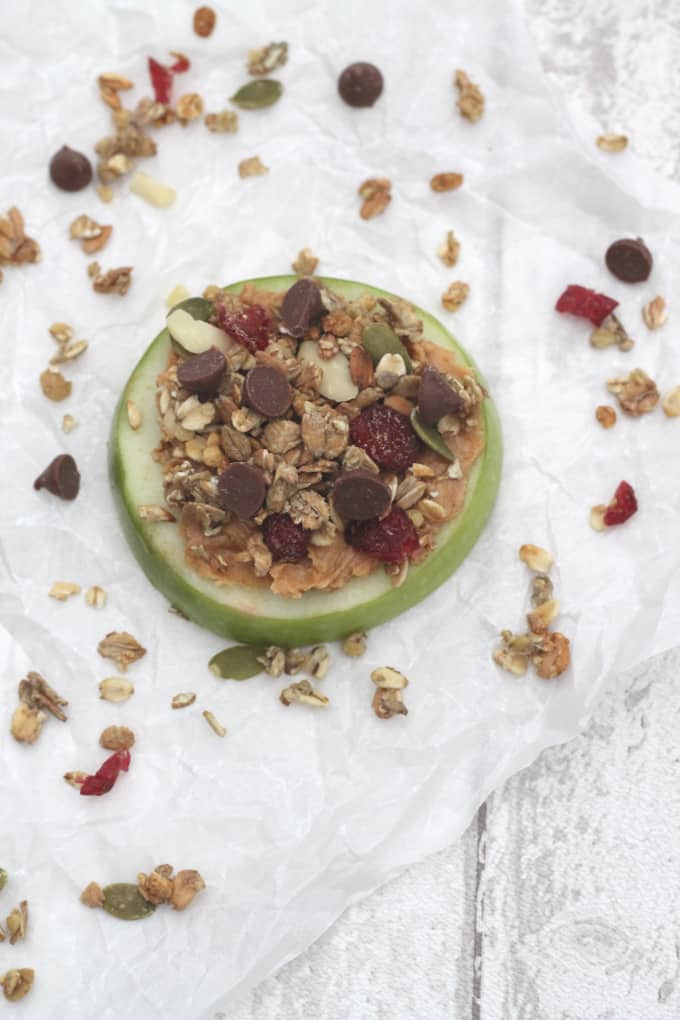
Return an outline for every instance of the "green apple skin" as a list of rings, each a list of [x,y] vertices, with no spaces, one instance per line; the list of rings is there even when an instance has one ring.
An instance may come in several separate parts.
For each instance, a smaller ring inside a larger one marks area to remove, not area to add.
[[[486,440],[485,449],[470,475],[464,508],[458,517],[440,531],[435,549],[423,564],[411,567],[403,584],[396,589],[380,567],[367,578],[354,578],[339,592],[307,592],[299,599],[285,599],[266,590],[233,585],[219,585],[197,574],[185,564],[183,543],[177,525],[140,521],[136,508],[143,503],[164,503],[160,468],[149,456],[159,439],[155,402],[156,377],[166,364],[171,341],[165,328],[151,344],[128,380],[115,413],[110,444],[110,474],[114,496],[125,534],[135,556],[150,581],[173,605],[198,624],[226,638],[246,643],[292,647],[339,639],[355,631],[368,631],[422,601],[456,570],[476,542],[492,510],[501,480],[502,446],[499,418],[491,399],[485,399],[482,410]],[[473,361],[436,319],[417,307],[428,339],[454,351],[462,362],[476,368]],[[327,286],[351,298],[367,292],[380,297],[394,298],[390,293],[360,283],[332,278],[321,278]],[[298,277],[285,275],[238,282],[226,289],[238,293],[248,281],[261,289],[287,290]],[[126,403],[130,398],[142,412],[143,426],[134,432],[127,422]]]

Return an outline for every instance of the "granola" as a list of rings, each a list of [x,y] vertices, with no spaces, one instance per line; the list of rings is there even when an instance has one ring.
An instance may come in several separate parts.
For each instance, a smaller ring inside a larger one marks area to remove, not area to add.
[[[128,666],[143,657],[146,653],[146,649],[130,634],[126,632],[110,632],[98,643],[97,650],[102,657],[111,659],[121,672],[126,672]]]
[[[38,262],[41,258],[41,252],[39,244],[25,234],[24,219],[17,207],[11,207],[5,216],[0,216],[0,266],[7,265],[19,265]]]
[[[484,115],[485,100],[480,88],[472,82],[466,73],[460,69],[455,72],[454,85],[460,95],[456,104],[462,117],[472,122],[478,121]]]
[[[305,277],[296,283],[321,301],[316,319],[290,331],[282,294],[246,286],[239,296],[211,287],[206,292],[213,303],[210,330],[225,329],[217,376],[201,376],[204,354],[190,355],[175,345],[158,380],[157,403],[161,439],[153,455],[163,473],[165,505],[140,507],[137,512],[149,522],[177,520],[184,541],[187,564],[216,583],[268,587],[275,594],[298,599],[306,590],[333,590],[383,567],[395,587],[404,581],[409,563],[421,563],[432,551],[438,531],[462,511],[469,474],[485,446],[480,406],[486,396],[470,369],[459,363],[453,354],[427,340],[421,322],[406,301],[362,295],[348,299]],[[366,552],[334,508],[335,483],[349,472],[374,476],[382,505],[409,529],[410,551],[392,561]],[[424,368],[436,370],[457,409],[437,422],[449,459],[420,444],[406,417],[415,407]],[[353,439],[363,414],[377,410],[395,415],[397,430],[418,453],[396,471],[378,464],[371,455],[369,438]],[[259,414],[258,394],[251,392],[255,375],[264,369],[275,372],[275,383],[289,393],[280,407]],[[258,341],[228,339],[231,322],[251,324]],[[391,349],[375,348],[376,338],[388,336]],[[199,394],[193,389],[196,380],[213,388]],[[363,340],[370,335],[376,366]],[[280,541],[297,543],[295,555]],[[272,533],[283,528],[289,538]]]
[[[646,413],[652,412],[661,398],[655,382],[641,369],[635,369],[626,377],[621,377],[608,380],[607,385],[609,392],[616,396],[623,411],[633,417],[638,417]]]

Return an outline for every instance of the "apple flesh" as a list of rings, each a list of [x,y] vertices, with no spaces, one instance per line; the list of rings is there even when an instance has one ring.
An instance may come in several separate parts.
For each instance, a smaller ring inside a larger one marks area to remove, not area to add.
[[[500,425],[492,400],[485,399],[482,409],[486,446],[470,475],[464,508],[457,518],[440,529],[434,549],[424,563],[410,568],[403,584],[395,589],[380,566],[367,578],[355,578],[335,592],[308,592],[298,599],[286,599],[268,590],[237,585],[219,585],[196,573],[185,561],[184,543],[177,524],[140,521],[137,509],[142,504],[164,504],[161,467],[150,457],[160,438],[155,401],[157,376],[165,369],[172,343],[166,328],[153,341],[131,375],[115,412],[110,443],[110,470],[113,492],[126,536],[134,554],[151,583],[194,622],[225,637],[248,643],[289,647],[339,639],[352,632],[371,629],[419,603],[455,571],[476,542],[492,510],[500,480],[502,453]],[[453,351],[462,363],[473,366],[472,360],[435,318],[416,308],[428,339]],[[351,299],[366,293],[390,299],[395,295],[357,282],[326,278],[322,283]],[[227,289],[237,294],[248,281],[263,289],[286,291],[296,280],[295,276],[280,276],[235,283]],[[125,408],[129,399],[141,410],[142,424],[138,430],[130,429]]]

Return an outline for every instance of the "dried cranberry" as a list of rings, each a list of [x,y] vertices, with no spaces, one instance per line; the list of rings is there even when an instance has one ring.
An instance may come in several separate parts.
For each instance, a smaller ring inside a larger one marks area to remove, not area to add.
[[[570,314],[588,319],[596,326],[600,326],[606,317],[618,306],[619,302],[607,296],[578,285],[569,285],[557,301],[555,308],[558,312]]]
[[[180,73],[184,73],[190,69],[191,65],[190,61],[184,54],[178,53],[172,53],[171,55],[177,58],[170,68],[171,71],[176,74]]]
[[[305,558],[309,546],[310,534],[299,525],[295,523],[287,513],[273,513],[266,518],[263,525],[263,538],[274,560],[298,561]]]
[[[186,72],[190,67],[190,61],[183,54],[170,54],[178,59],[169,67],[160,63],[150,56],[148,60],[148,65],[151,82],[156,102],[166,105],[170,103],[173,80],[174,74]]]
[[[148,65],[151,82],[156,102],[168,105],[170,103],[173,78],[173,74],[169,67],[161,64],[151,57],[148,57]]]
[[[248,305],[238,312],[229,311],[223,304],[216,304],[213,316],[213,323],[226,332],[235,340],[253,353],[257,350],[262,350],[268,346],[270,321],[266,311],[261,305]]]
[[[131,759],[130,751],[115,751],[110,757],[106,759],[94,775],[88,776],[83,782],[80,788],[80,794],[84,796],[92,795],[99,796],[111,790],[115,783],[121,771],[128,771]]]
[[[386,563],[400,563],[419,548],[420,544],[414,524],[404,510],[395,506],[385,518],[350,523],[345,529],[345,539],[347,543],[357,549]]]
[[[638,507],[637,500],[632,486],[627,481],[621,481],[615,492],[614,499],[608,506],[604,516],[604,525],[609,526],[625,523],[637,511]]]
[[[383,469],[396,472],[404,470],[417,459],[420,449],[420,443],[411,425],[409,418],[392,408],[382,404],[372,404],[367,407],[351,422],[350,429],[351,442],[365,450],[375,463]]]

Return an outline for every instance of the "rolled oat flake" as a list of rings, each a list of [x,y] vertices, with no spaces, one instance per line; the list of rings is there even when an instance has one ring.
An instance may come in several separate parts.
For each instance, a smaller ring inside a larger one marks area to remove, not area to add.
[[[641,238],[635,239],[621,239],[612,243],[607,250],[605,256],[605,262],[611,273],[621,281],[632,283],[642,282],[647,280],[652,270],[653,260],[651,253]]]
[[[205,352],[189,357],[180,364],[177,373],[178,381],[183,388],[200,397],[208,397],[214,395],[218,389],[226,371],[227,363],[223,353],[215,347]]]
[[[387,510],[391,502],[390,487],[373,472],[363,469],[357,469],[342,474],[336,481],[332,490],[332,499],[335,510],[345,521],[354,520],[359,521],[368,520],[379,516]]]
[[[256,412],[268,418],[276,418],[281,416],[287,411],[292,399],[292,392],[285,375],[274,367],[263,365],[257,365],[246,374],[244,386],[244,396],[246,404]]]
[[[80,485],[80,475],[74,458],[69,453],[56,456],[34,482],[34,489],[39,490],[43,488],[64,500],[74,500],[78,494]]]
[[[298,281],[287,291],[281,307],[281,318],[286,329],[294,338],[300,338],[305,335],[311,325],[321,317],[325,310],[319,288],[313,280],[305,278]]]
[[[218,479],[218,494],[221,506],[242,519],[253,517],[263,505],[266,494],[266,484],[264,475],[261,469],[254,465],[242,462],[235,462],[230,464],[223,470]]]

